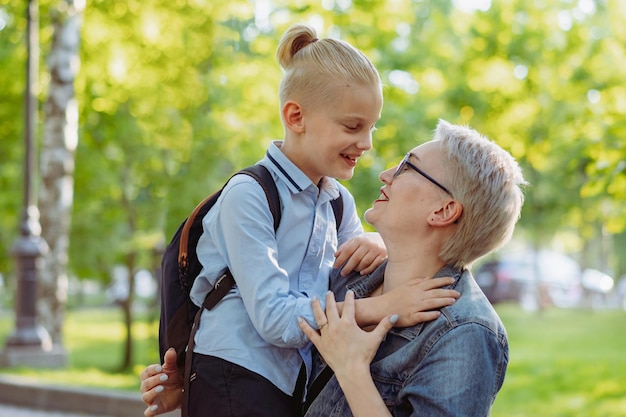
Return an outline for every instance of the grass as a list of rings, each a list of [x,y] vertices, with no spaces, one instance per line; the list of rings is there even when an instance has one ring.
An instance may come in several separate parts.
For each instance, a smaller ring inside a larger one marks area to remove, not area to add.
[[[593,311],[589,310],[568,310],[552,309],[538,313],[527,313],[512,305],[503,305],[496,307],[508,331],[510,348],[510,361],[504,385],[497,398],[492,411],[492,417],[515,417],[538,416],[563,417],[609,417],[626,416],[626,334],[625,329],[626,313],[618,310]]]
[[[119,371],[123,356],[124,327],[121,310],[117,308],[96,308],[98,309],[75,310],[67,313],[64,328],[64,346],[68,353],[68,366],[64,369],[52,369],[48,370],[23,368],[0,369],[0,374],[17,376],[42,383],[107,389],[138,392],[139,382],[139,374],[146,364],[158,362],[158,347],[157,342],[158,322],[144,317],[135,321],[132,330],[134,338],[133,357],[134,365],[130,371],[123,372]],[[16,325],[10,321],[9,314],[3,314],[0,318],[0,349],[4,349],[5,339]]]
[[[541,313],[528,313],[513,305],[498,305],[497,309],[508,331],[511,357],[504,385],[497,398],[492,411],[492,417],[609,417],[626,416],[626,313],[618,310],[595,311],[550,309]],[[133,328],[135,339],[134,359],[136,364],[132,371],[124,373],[115,371],[121,362],[123,333],[122,318],[118,309],[90,309],[72,311],[67,314],[65,326],[65,346],[69,353],[69,367],[61,370],[0,369],[0,373],[55,384],[131,391],[138,392],[139,373],[145,365],[157,361],[157,323],[153,320],[137,320]],[[4,339],[15,328],[9,313],[0,316],[0,342],[4,347]]]

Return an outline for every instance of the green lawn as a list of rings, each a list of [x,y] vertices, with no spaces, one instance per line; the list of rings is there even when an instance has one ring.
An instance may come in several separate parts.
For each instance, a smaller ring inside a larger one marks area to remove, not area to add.
[[[510,347],[510,361],[504,385],[494,405],[492,417],[524,417],[528,416],[565,417],[611,417],[626,416],[626,313],[622,311],[563,310],[553,309],[539,313],[525,313],[515,306],[504,305],[497,308],[508,332]]]
[[[528,313],[513,305],[498,305],[498,309],[509,335],[511,357],[505,382],[493,408],[492,417],[611,417],[626,416],[626,314],[622,311],[559,310],[553,309],[540,313]],[[157,322],[138,321],[133,329],[136,340],[134,358],[137,364],[132,372],[124,373],[115,372],[121,361],[123,329],[120,312],[116,309],[91,309],[68,312],[65,328],[65,345],[70,353],[70,364],[67,370],[0,369],[0,373],[20,376],[52,383],[134,391],[138,389],[139,373],[146,363],[154,363],[158,357],[156,342]],[[0,317],[0,342],[3,348],[5,338],[14,328],[11,315],[3,313]]]
[[[123,347],[124,329],[121,310],[117,308],[75,310],[67,314],[64,330],[64,346],[68,352],[69,366],[64,370],[0,369],[0,374],[15,375],[43,382],[90,387],[132,391],[139,390],[139,374],[146,364],[158,362],[158,347],[157,343],[158,323],[144,319],[137,320],[133,326],[134,343],[133,358],[135,365],[130,372],[118,372],[123,356]],[[6,337],[15,328],[12,318],[3,313],[0,317],[0,342],[3,350]]]

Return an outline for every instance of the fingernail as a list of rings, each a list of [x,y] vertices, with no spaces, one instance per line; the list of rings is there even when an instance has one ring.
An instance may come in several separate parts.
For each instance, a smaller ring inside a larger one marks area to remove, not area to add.
[[[160,381],[164,381],[168,380],[168,375],[166,374],[164,374],[159,377]]]
[[[159,408],[158,407],[157,405],[153,405],[150,407],[150,411],[154,412],[155,411]]]
[[[158,365],[155,368],[155,372],[158,373],[162,372],[162,366]]]
[[[297,322],[300,323],[303,321],[302,317],[297,317]]]
[[[389,319],[392,324],[394,324],[398,321],[399,317],[397,314],[393,314],[390,318],[391,319]]]
[[[155,392],[159,393],[163,391],[164,389],[164,387],[160,385],[155,388]]]

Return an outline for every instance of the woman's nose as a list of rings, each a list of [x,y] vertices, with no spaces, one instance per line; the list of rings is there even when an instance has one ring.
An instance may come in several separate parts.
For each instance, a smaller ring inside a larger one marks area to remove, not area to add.
[[[394,175],[396,167],[394,167],[387,170],[381,172],[379,176],[380,181],[386,184],[390,184],[393,180]]]

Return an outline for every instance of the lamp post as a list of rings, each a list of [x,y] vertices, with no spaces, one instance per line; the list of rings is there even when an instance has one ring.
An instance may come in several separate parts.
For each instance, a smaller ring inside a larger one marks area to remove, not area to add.
[[[38,4],[36,0],[29,0],[27,12],[27,57],[25,101],[25,148],[23,209],[20,226],[20,234],[11,251],[16,262],[17,276],[17,288],[15,302],[16,328],[6,341],[6,348],[0,360],[3,365],[54,366],[56,361],[51,362],[48,354],[54,349],[48,332],[38,323],[37,316],[38,278],[48,247],[41,235],[41,229],[33,184],[33,174],[35,170],[35,134],[37,126],[37,118],[38,102],[36,94],[39,55],[38,42]]]

